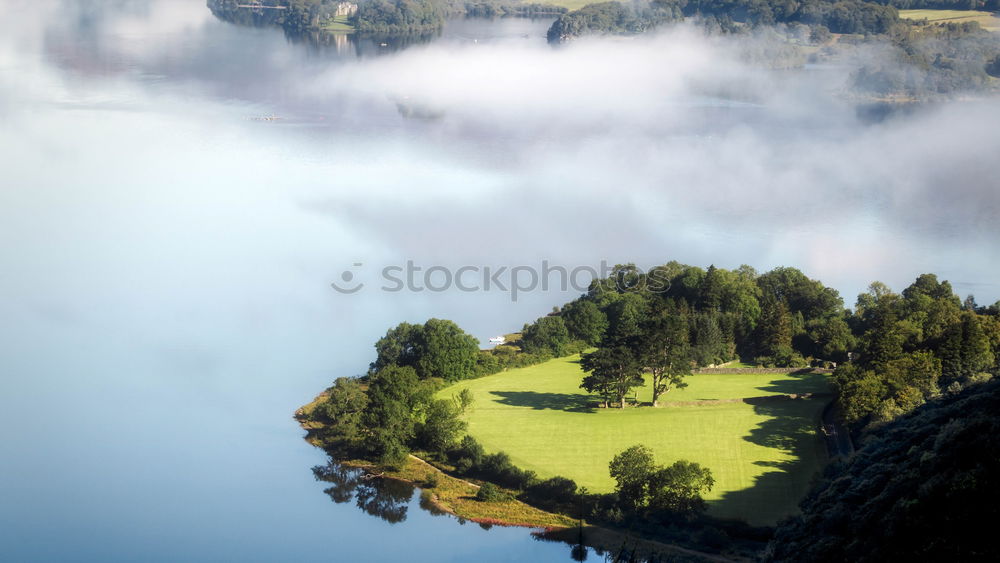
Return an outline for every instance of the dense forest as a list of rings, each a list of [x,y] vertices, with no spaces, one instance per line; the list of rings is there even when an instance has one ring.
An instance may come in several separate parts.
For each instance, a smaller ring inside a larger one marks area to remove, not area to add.
[[[764,559],[771,561],[995,561],[1000,559],[1000,546],[991,535],[1000,516],[1000,382],[993,381],[942,397],[870,433],[861,449],[850,460],[831,463],[815,488],[802,503],[802,515],[790,519],[779,526]]]
[[[432,0],[365,0],[355,3],[358,8],[345,17],[351,29],[361,32],[382,33],[419,33],[438,29],[443,25],[446,15],[457,6],[451,3]],[[291,33],[298,33],[321,29],[323,25],[334,20],[340,8],[341,0],[269,0],[262,2],[262,6],[275,6],[283,9],[249,8],[241,5],[246,3],[235,0],[208,0],[208,7],[221,19],[247,25],[277,25]]]
[[[878,281],[858,297],[853,310],[846,309],[839,293],[793,268],[777,268],[761,275],[747,265],[734,270],[669,263],[644,272],[631,264],[616,266],[611,276],[593,282],[587,294],[524,326],[517,341],[481,351],[476,340],[451,321],[432,319],[421,325],[400,323],[376,343],[377,356],[363,381],[378,381],[386,372],[409,381],[404,387],[411,390],[428,385],[425,395],[411,393],[411,400],[426,401],[434,389],[464,379],[475,378],[580,352],[587,375],[581,386],[611,402],[617,402],[648,373],[653,378],[654,400],[694,369],[739,359],[763,367],[832,367],[844,420],[857,432],[888,422],[935,398],[987,380],[1000,370],[1000,303],[981,308],[971,296],[960,300],[947,281],[940,281],[932,274],[921,275],[899,295]],[[410,438],[420,434],[414,426],[389,448],[383,440],[373,452],[388,459],[407,448]],[[337,385],[354,388],[353,380],[343,380]],[[385,428],[374,420],[363,426]]]
[[[648,381],[654,398],[682,385],[694,369],[739,359],[758,366],[833,367],[837,411],[863,449],[848,461],[831,464],[817,490],[806,500],[804,516],[782,526],[778,537],[792,545],[811,542],[810,535],[829,536],[829,543],[810,546],[818,560],[841,560],[868,548],[849,544],[844,536],[859,526],[848,522],[856,504],[873,523],[889,512],[900,523],[899,537],[942,524],[933,519],[938,507],[958,510],[957,503],[982,488],[976,480],[988,463],[976,450],[946,441],[983,431],[977,440],[996,450],[996,417],[983,409],[996,411],[997,385],[983,386],[1000,372],[1000,302],[983,308],[970,296],[960,300],[948,282],[923,274],[898,295],[878,281],[858,297],[853,310],[846,309],[839,293],[793,268],[779,268],[760,274],[747,265],[734,270],[669,263],[644,271],[631,264],[616,266],[608,278],[593,281],[587,293],[527,325],[509,342],[487,351],[453,322],[434,318],[423,324],[400,323],[375,343],[376,358],[362,378],[339,378],[306,419],[321,423],[310,438],[339,456],[375,460],[387,466],[401,466],[411,450],[457,474],[503,487],[483,494],[511,495],[545,509],[696,546],[760,546],[770,533],[736,522],[706,517],[701,494],[713,486],[710,471],[684,459],[669,466],[656,466],[650,451],[639,444],[619,453],[608,468],[618,485],[614,493],[599,495],[580,490],[573,481],[560,476],[544,480],[515,466],[504,452],[488,454],[467,431],[461,416],[474,400],[467,390],[450,399],[435,398],[435,393],[450,383],[582,352],[582,386],[610,406],[626,407],[625,394]],[[913,554],[961,553],[950,538],[943,546],[914,547]],[[781,544],[771,554],[777,560],[798,558]],[[880,496],[865,492],[891,480],[897,484]],[[966,421],[948,422],[961,411]]]
[[[897,10],[892,6],[858,0],[807,0],[800,2],[765,0],[655,0],[648,4],[608,2],[589,5],[560,17],[550,29],[548,36],[550,42],[559,42],[589,34],[632,34],[654,29],[666,23],[686,18],[694,18],[718,24],[718,29],[730,32],[740,32],[741,28],[732,24],[757,25],[772,25],[778,23],[798,23],[811,26],[821,26],[828,32],[850,34],[885,34],[901,23]]]
[[[589,4],[577,10],[559,17],[548,30],[547,35],[549,42],[556,43],[580,36],[594,34],[634,34],[649,31],[664,23],[678,21],[683,19],[679,4],[673,2],[659,1],[640,6],[611,1],[599,3]]]
[[[879,3],[889,5],[901,10],[910,9],[937,9],[960,10],[974,10],[995,11],[1000,10],[1000,0],[879,0]]]
[[[362,0],[351,3],[358,7],[342,17],[351,30],[364,34],[420,34],[440,29],[448,16],[471,16],[478,17],[559,15],[567,11],[563,8],[541,3],[523,3],[516,0]],[[335,21],[344,0],[262,0],[261,4],[265,8],[247,8],[248,3],[241,0],[208,0],[208,6],[219,18],[246,25],[277,25],[292,33],[320,30],[325,24]],[[267,5],[283,9],[266,9]]]
[[[603,2],[590,4],[572,12],[542,3],[522,3],[515,0],[361,0],[350,14],[339,13],[343,8],[339,0],[266,0],[264,6],[279,6],[285,9],[252,9],[240,6],[236,0],[208,0],[208,5],[219,18],[244,25],[276,25],[297,36],[320,30],[332,22],[340,32],[349,31],[380,40],[398,40],[408,37],[429,37],[438,32],[448,17],[558,16],[546,33],[550,43],[559,43],[587,35],[636,35],[687,19],[702,27],[706,33],[764,38],[788,51],[752,63],[782,68],[801,65],[807,59],[795,46],[809,46],[811,62],[849,65],[856,68],[850,79],[850,92],[866,98],[894,96],[928,98],[996,87],[992,77],[1000,77],[1000,34],[988,32],[975,22],[922,24],[900,19],[894,2],[867,2],[860,0],[807,0],[790,2],[769,0],[655,0],[651,2]],[[873,39],[880,44],[881,56],[874,56],[865,48]],[[989,7],[973,1],[962,8]]]
[[[849,80],[850,92],[865,97],[902,96],[923,99],[963,92],[984,90],[997,86],[992,77],[1000,77],[1000,34],[987,31],[976,22],[946,22],[929,25],[900,19],[895,7],[875,2],[810,0],[802,2],[771,2],[764,0],[693,0],[677,3],[666,0],[643,5],[608,2],[590,5],[559,17],[549,29],[548,38],[551,43],[560,43],[585,35],[628,35],[659,28],[680,19],[692,21],[707,33],[755,38],[751,44],[769,43],[785,46],[807,46],[814,51],[807,57],[810,62],[844,65],[856,68]],[[789,52],[749,62],[779,68],[801,65],[806,57],[792,47]]]

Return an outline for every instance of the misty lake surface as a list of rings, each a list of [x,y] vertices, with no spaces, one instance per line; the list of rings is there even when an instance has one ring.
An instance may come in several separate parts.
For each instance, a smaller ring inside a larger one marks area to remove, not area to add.
[[[0,27],[0,470],[0,561],[560,561],[569,558],[570,546],[537,541],[524,529],[490,529],[428,513],[407,489],[368,490],[360,499],[388,499],[381,515],[313,475],[326,456],[304,442],[291,413],[340,376],[361,374],[373,357],[372,342],[398,322],[447,317],[481,339],[512,331],[581,292],[558,284],[521,291],[444,289],[444,278],[415,278],[413,290],[382,291],[381,268],[410,261],[422,267],[557,265],[568,269],[633,261],[645,267],[673,259],[703,266],[794,266],[840,290],[847,305],[876,278],[900,291],[920,273],[935,272],[984,304],[1000,299],[995,155],[1000,143],[996,100],[936,106],[874,121],[836,96],[840,71],[768,72],[740,62],[739,48],[683,30],[652,40],[586,42],[553,50],[543,39],[550,20],[454,20],[433,40],[408,44],[286,37],[282,29],[243,27],[219,21],[200,0],[6,0]],[[332,283],[365,284],[350,296],[333,290]]]

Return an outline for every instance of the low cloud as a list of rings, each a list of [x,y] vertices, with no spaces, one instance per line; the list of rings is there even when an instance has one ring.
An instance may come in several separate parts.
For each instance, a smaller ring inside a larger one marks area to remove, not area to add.
[[[860,48],[847,65],[785,70],[760,55],[782,51],[774,36],[712,37],[687,24],[632,39],[593,38],[554,48],[543,42],[544,25],[510,21],[533,28],[481,43],[468,40],[475,27],[391,54],[358,58],[352,53],[288,42],[279,30],[252,31],[220,22],[192,3],[169,19],[154,17],[166,3],[151,1],[123,14],[108,12],[97,18],[116,33],[91,42],[76,17],[52,21],[42,48],[63,75],[65,95],[81,98],[92,79],[100,93],[110,68],[93,63],[113,59],[121,70],[110,69],[136,108],[163,112],[170,118],[192,98],[207,101],[183,111],[218,128],[217,103],[243,112],[225,135],[248,135],[279,150],[297,210],[338,225],[384,256],[482,262],[484,254],[502,264],[564,256],[568,262],[589,263],[600,258],[654,262],[674,258],[701,264],[799,265],[843,289],[848,297],[876,277],[900,285],[922,271],[938,271],[958,282],[996,278],[996,260],[960,261],[950,248],[989,258],[999,230],[1000,184],[992,166],[1000,143],[998,99],[942,102],[892,112],[884,119],[871,119],[848,94],[851,74],[859,63],[893,61],[885,46]],[[281,115],[264,133],[244,122],[249,115]],[[127,39],[154,31],[159,49]],[[60,57],[60,44],[79,47],[75,57]]]

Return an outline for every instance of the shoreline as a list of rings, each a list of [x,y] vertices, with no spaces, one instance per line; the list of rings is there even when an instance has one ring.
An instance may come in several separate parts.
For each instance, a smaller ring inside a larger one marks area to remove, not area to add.
[[[569,545],[585,545],[604,552],[613,552],[629,546],[628,550],[673,557],[685,556],[707,561],[727,562],[752,560],[748,558],[703,552],[642,537],[632,533],[595,525],[560,514],[545,511],[517,499],[503,502],[486,502],[475,500],[475,493],[480,485],[452,475],[433,464],[411,453],[408,457],[406,466],[399,470],[386,468],[370,460],[356,459],[339,459],[328,449],[322,447],[312,436],[313,432],[322,430],[323,424],[307,420],[308,414],[327,397],[325,390],[307,404],[296,410],[294,416],[300,427],[308,432],[304,439],[313,446],[322,448],[334,462],[343,466],[363,470],[373,477],[404,482],[421,491],[421,497],[436,509],[460,519],[483,525],[527,528],[539,539],[563,542]],[[434,475],[435,486],[429,486],[429,475]]]

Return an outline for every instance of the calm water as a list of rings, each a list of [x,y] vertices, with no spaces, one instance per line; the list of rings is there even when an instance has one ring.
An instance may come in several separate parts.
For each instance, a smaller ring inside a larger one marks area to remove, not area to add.
[[[276,29],[254,29],[220,22],[197,0],[4,0],[0,32],[0,481],[0,559],[8,561],[362,561],[366,560],[489,561],[566,560],[570,547],[535,541],[524,529],[486,529],[422,511],[403,491],[386,491],[391,522],[365,514],[311,472],[325,457],[304,442],[290,414],[336,377],[364,371],[375,339],[397,321],[449,317],[482,339],[512,329],[576,295],[574,290],[522,291],[515,303],[505,291],[382,292],[378,275],[384,265],[538,265],[543,260],[568,267],[622,261],[799,267],[852,297],[876,278],[900,289],[921,271],[936,271],[984,303],[996,301],[998,184],[992,169],[1000,138],[995,101],[943,105],[870,124],[833,95],[844,76],[833,72],[771,73],[742,63],[739,46],[703,39],[683,30],[655,40],[586,43],[552,50],[543,42],[547,21],[452,22],[436,40],[401,49],[376,43],[295,40]],[[347,269],[365,288],[350,296],[331,290]]]

